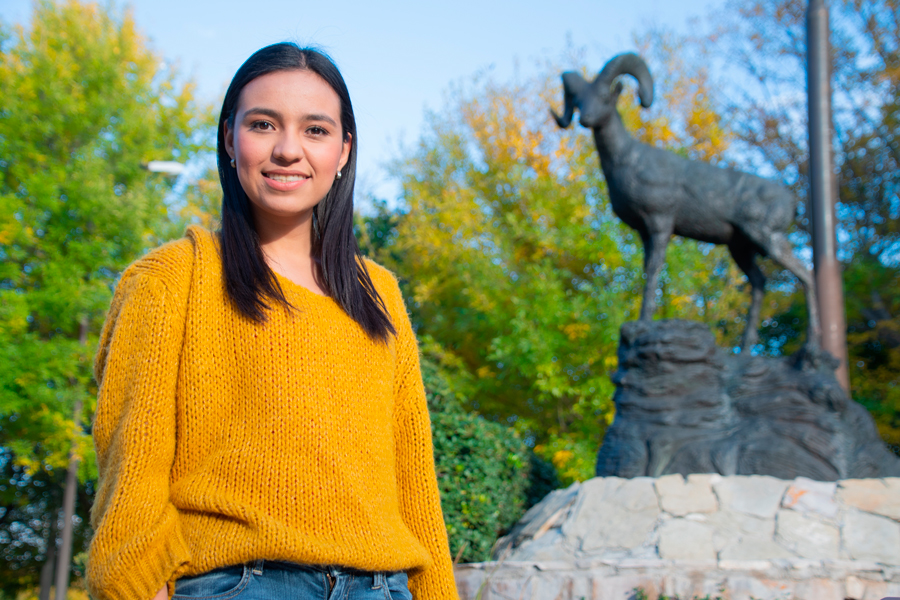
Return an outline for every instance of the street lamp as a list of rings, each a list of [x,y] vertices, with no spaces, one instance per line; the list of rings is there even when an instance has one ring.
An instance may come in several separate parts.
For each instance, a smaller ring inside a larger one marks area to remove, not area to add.
[[[186,167],[185,164],[175,161],[151,161],[140,166],[145,169],[151,172],[163,173],[177,176],[183,173]]]

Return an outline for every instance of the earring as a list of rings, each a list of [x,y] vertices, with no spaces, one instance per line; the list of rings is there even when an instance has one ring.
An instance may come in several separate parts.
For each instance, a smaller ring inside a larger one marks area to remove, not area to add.
[[[234,158],[232,158],[230,162],[230,166],[233,168],[236,168],[236,163]]]
[[[340,170],[336,172],[335,180],[340,180],[342,176],[342,172]]]

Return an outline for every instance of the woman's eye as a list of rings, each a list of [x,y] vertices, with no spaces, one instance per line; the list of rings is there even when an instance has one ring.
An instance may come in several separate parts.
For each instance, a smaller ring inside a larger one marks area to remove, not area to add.
[[[258,130],[269,130],[273,129],[272,124],[266,121],[256,121],[251,124],[251,129]]]
[[[307,129],[308,133],[316,136],[327,135],[328,131],[319,126],[314,126]]]

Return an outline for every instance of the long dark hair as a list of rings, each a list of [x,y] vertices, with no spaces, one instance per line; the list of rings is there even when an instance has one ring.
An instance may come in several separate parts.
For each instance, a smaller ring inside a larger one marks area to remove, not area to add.
[[[313,210],[312,235],[313,256],[318,259],[324,289],[373,339],[384,340],[396,332],[384,303],[373,284],[361,256],[353,231],[353,197],[355,181],[357,136],[355,119],[346,84],[334,63],[323,52],[289,43],[277,43],[258,50],[238,69],[226,92],[219,121],[217,155],[219,176],[223,191],[222,224],[219,232],[225,284],[229,297],[246,317],[259,323],[265,322],[270,300],[290,309],[294,308],[286,299],[275,275],[266,262],[253,221],[250,201],[240,183],[236,170],[231,168],[224,137],[226,122],[232,129],[241,91],[250,81],[272,72],[291,70],[308,70],[320,76],[340,98],[343,138],[350,136],[351,146],[348,162],[342,170],[342,177],[334,182],[330,190]]]

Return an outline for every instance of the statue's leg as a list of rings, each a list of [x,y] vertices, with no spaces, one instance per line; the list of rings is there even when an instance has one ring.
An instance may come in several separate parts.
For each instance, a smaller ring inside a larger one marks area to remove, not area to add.
[[[802,262],[796,257],[790,244],[786,237],[780,233],[770,234],[767,245],[763,246],[768,256],[784,268],[790,271],[797,277],[804,289],[807,305],[809,323],[808,328],[808,338],[807,343],[811,346],[817,348],[821,346],[821,332],[814,278],[812,272],[804,266]]]
[[[644,267],[646,278],[640,316],[641,321],[651,321],[656,308],[656,292],[658,288],[658,277],[665,260],[665,251],[672,234],[672,228],[662,231],[652,232],[646,235],[642,235],[644,246]]]
[[[736,239],[728,246],[731,254],[739,268],[743,271],[748,278],[751,288],[751,302],[747,317],[746,325],[741,344],[742,353],[749,352],[756,343],[758,338],[758,326],[762,304],[764,296],[766,278],[755,261],[757,251],[754,243],[741,236],[740,239]]]

